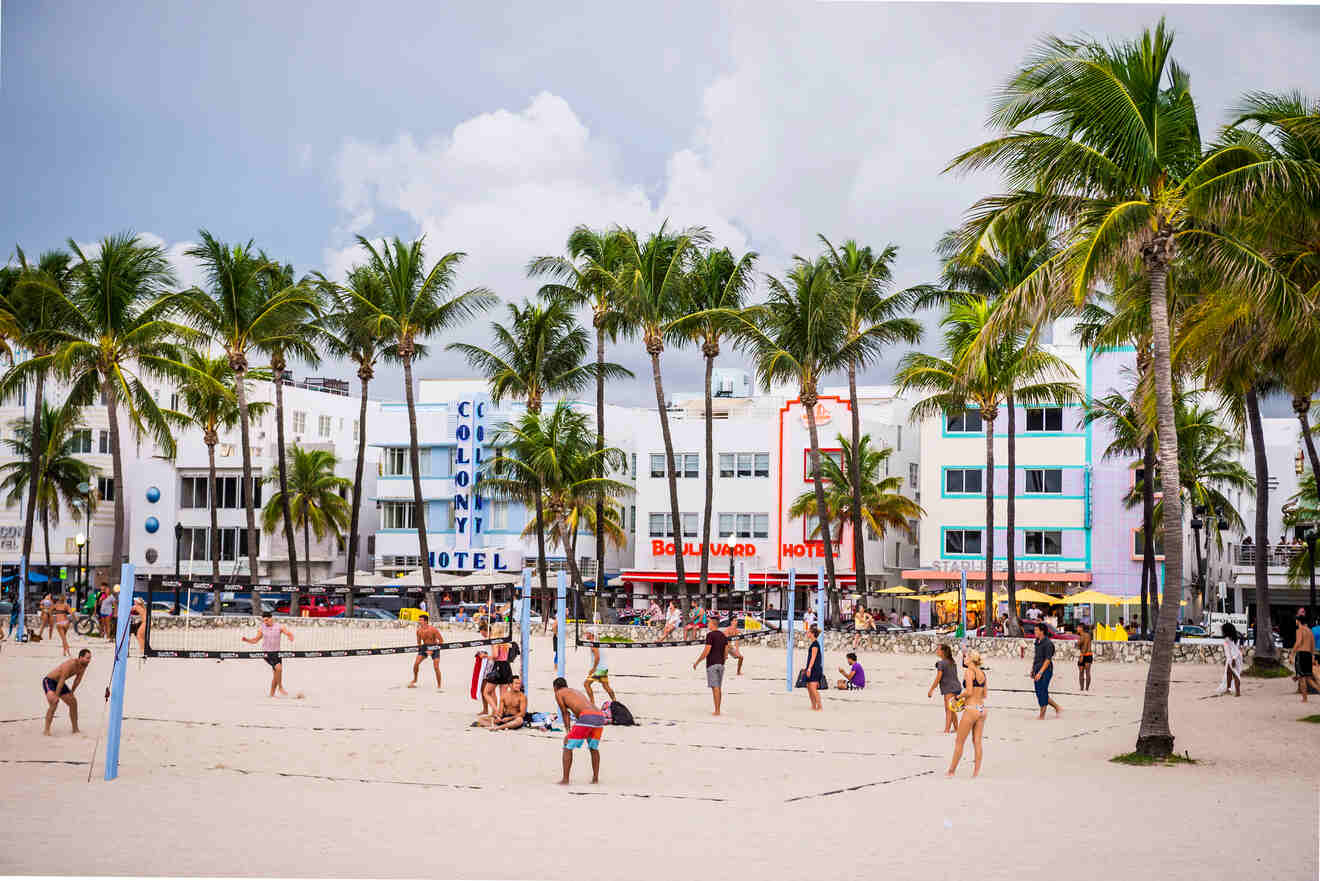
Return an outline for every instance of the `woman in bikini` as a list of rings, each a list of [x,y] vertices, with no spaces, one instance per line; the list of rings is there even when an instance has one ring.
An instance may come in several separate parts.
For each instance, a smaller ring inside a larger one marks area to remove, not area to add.
[[[50,593],[45,593],[40,602],[40,625],[38,629],[38,636],[42,638],[53,637],[54,633],[54,627],[52,611],[53,603]]]
[[[974,756],[974,777],[979,775],[983,756],[982,739],[986,716],[986,699],[988,691],[988,680],[981,666],[982,661],[980,653],[974,650],[967,654],[964,663],[966,669],[962,699],[966,703],[958,727],[955,746],[950,767],[946,776],[954,777],[961,758],[965,742],[970,734],[973,742]]]
[[[55,601],[52,607],[55,628],[59,634],[62,644],[62,653],[65,657],[70,655],[70,649],[67,637],[67,633],[70,625],[70,615],[72,610],[63,594]]]

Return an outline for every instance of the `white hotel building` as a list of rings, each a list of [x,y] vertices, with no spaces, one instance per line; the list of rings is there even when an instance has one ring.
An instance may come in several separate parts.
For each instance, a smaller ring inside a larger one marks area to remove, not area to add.
[[[711,530],[710,583],[727,586],[732,564],[744,563],[750,585],[785,585],[789,567],[798,571],[798,584],[806,588],[815,582],[817,567],[824,564],[823,544],[812,536],[816,521],[790,518],[788,511],[797,495],[811,489],[808,433],[804,411],[792,390],[756,395],[745,370],[718,368],[714,378],[713,430],[716,470]],[[635,446],[637,491],[630,523],[638,531],[635,563],[621,575],[636,593],[675,593],[675,555],[681,547],[688,586],[698,583],[705,481],[704,399],[701,395],[675,396],[668,412],[675,454],[681,524],[672,524],[664,452],[656,412],[637,413],[639,443]],[[859,388],[862,430],[879,446],[890,446],[889,473],[903,476],[905,492],[915,497],[919,478],[917,440],[907,423],[907,406],[889,386]],[[903,534],[867,535],[865,545],[867,576],[871,589],[899,584],[901,569],[916,562],[914,547]],[[839,454],[839,435],[850,436],[850,408],[846,389],[830,388],[821,391],[816,417],[823,455]],[[836,573],[845,590],[856,582],[851,530],[848,526],[835,550]]]

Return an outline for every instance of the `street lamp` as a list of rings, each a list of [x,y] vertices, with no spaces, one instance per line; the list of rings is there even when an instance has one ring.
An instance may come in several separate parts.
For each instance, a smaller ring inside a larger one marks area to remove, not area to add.
[[[180,522],[176,522],[174,529],[175,543],[175,571],[174,602],[173,615],[178,616],[180,611],[180,549],[182,536],[184,532],[184,528]]]
[[[87,537],[84,532],[80,532],[75,536],[75,541],[77,548],[77,568],[74,581],[75,608],[77,607],[78,599],[82,582],[83,564],[83,556],[84,548],[87,543]],[[75,503],[75,507],[82,507],[81,500]]]
[[[86,556],[86,568],[84,574],[84,588],[90,592],[90,517],[93,500],[93,487],[88,481],[82,481],[77,486],[77,491],[83,495],[83,510],[85,521],[85,530],[78,536],[83,540],[79,543],[87,545]]]

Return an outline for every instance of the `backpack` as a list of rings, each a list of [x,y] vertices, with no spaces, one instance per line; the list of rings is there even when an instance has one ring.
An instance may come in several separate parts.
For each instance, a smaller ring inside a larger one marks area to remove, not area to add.
[[[626,706],[617,700],[610,703],[611,725],[633,726],[637,724],[632,714]]]
[[[511,665],[517,660],[520,654],[520,648],[516,642],[511,642],[507,658],[507,662]]]

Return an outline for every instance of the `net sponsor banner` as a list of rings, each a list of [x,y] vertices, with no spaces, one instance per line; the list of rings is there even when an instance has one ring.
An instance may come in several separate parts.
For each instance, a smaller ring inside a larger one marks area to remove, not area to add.
[[[511,642],[509,637],[492,639],[471,640],[438,644],[393,646],[335,650],[284,650],[274,653],[283,658],[299,658],[348,657],[409,653],[418,654],[435,650],[448,650],[486,647]],[[157,650],[148,643],[144,652],[147,657],[205,659],[265,659],[272,653],[259,650],[232,651],[222,650]]]
[[[575,639],[577,647],[618,648],[647,648],[693,646],[701,646],[705,644],[704,636],[699,640],[664,640],[622,643],[618,642],[606,642],[597,640]],[[726,637],[730,641],[738,641],[778,634],[783,631],[778,628],[768,628],[762,630],[741,632],[733,636]]]

